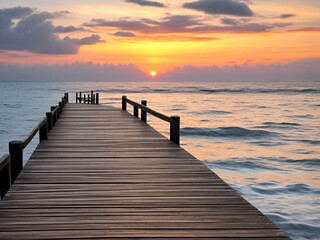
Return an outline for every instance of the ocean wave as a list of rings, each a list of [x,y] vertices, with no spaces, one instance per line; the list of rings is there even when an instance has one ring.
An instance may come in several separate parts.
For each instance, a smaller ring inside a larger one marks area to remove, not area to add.
[[[296,159],[298,160],[290,159],[286,159],[285,162],[291,164],[299,165],[302,166],[309,167],[313,170],[318,171],[316,170],[320,168],[320,159]]]
[[[181,135],[195,137],[212,137],[233,138],[237,139],[246,138],[260,138],[274,136],[278,135],[279,134],[273,132],[261,130],[250,130],[245,128],[237,127],[231,127],[209,128],[200,128],[190,127],[186,127],[181,129]]]
[[[320,140],[309,140],[303,139],[305,140],[294,140],[296,141],[305,143],[313,145],[320,145]]]
[[[240,88],[242,89],[200,89],[201,92],[212,93],[278,93],[293,94],[297,94],[301,93],[305,94],[306,93],[319,94],[320,92],[320,90],[318,89],[313,89],[309,88],[305,89],[292,89],[288,88],[268,89],[263,89],[257,88],[259,89],[244,88]]]
[[[262,140],[260,141],[250,141],[249,144],[262,147],[269,147],[282,146],[287,145],[289,144],[283,141],[266,140]]]
[[[281,129],[286,128],[286,129],[289,128],[293,128],[297,127],[302,126],[301,124],[289,122],[265,122],[260,126],[255,127],[258,128],[283,128]]]
[[[286,122],[276,123],[278,122],[265,122],[262,124],[267,125],[269,125],[274,126],[272,125],[279,126],[301,126],[301,124]]]
[[[219,110],[205,110],[203,111],[194,111],[189,113],[194,114],[209,115],[225,115],[232,114],[232,112]]]
[[[259,159],[253,158],[230,158],[230,159],[218,161],[211,162],[209,161],[202,161],[210,168],[215,168],[232,171],[280,171],[284,171],[284,170],[271,165],[262,163]]]
[[[319,194],[319,189],[318,189],[306,184],[288,184],[283,186],[273,187],[267,187],[264,185],[258,186],[261,184],[255,184],[250,186],[251,190],[257,193],[265,195],[277,195],[281,194],[287,195],[294,194],[292,195],[301,194]]]
[[[275,162],[283,164],[286,164],[295,165],[296,170],[297,169],[302,169],[306,171],[318,171],[318,170],[320,166],[320,159],[316,158],[307,158],[297,159],[293,159],[282,157],[261,157],[259,158],[260,160],[259,161],[263,160],[265,162]]]

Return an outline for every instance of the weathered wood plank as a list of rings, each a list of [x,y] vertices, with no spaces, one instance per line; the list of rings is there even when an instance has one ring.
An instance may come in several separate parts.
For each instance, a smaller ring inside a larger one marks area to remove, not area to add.
[[[77,104],[67,104],[59,120],[48,136],[49,140],[42,142],[34,152],[23,170],[0,205],[0,239],[141,239],[277,239],[288,239],[285,234],[202,163],[185,150],[174,144],[145,123],[120,110],[109,106]]]

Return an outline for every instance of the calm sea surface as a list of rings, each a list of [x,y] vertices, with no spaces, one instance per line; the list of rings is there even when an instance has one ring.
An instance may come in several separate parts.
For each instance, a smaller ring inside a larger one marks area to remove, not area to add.
[[[22,140],[33,128],[49,109],[51,105],[57,104],[65,92],[69,92],[72,102],[76,91],[94,90],[100,92],[101,102],[119,107],[122,94],[135,101],[148,100],[148,106],[168,115],[180,115],[182,119],[182,146],[203,162],[286,232],[294,239],[319,239],[320,231],[320,83],[271,83],[267,84],[255,83],[148,83],[76,83],[0,82],[0,155],[7,153],[9,140]],[[168,137],[168,124],[150,117],[150,124]],[[37,144],[37,139],[25,150],[25,162]]]

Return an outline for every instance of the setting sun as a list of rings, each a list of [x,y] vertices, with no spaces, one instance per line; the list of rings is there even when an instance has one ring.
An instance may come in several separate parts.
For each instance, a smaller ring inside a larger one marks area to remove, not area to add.
[[[157,75],[157,72],[153,71],[151,71],[150,74],[153,78],[154,77]]]

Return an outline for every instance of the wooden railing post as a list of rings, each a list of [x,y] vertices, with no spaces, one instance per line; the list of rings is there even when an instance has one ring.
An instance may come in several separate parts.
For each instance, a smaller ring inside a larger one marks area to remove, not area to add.
[[[91,102],[89,103],[94,104],[94,97],[93,90],[91,90]]]
[[[78,103],[78,92],[76,92],[76,103]]]
[[[126,102],[127,96],[122,96],[122,110],[127,110],[127,100]]]
[[[56,108],[57,109],[56,114],[57,117],[56,118],[57,121],[59,117],[60,119],[60,109],[58,105]]]
[[[53,116],[52,112],[47,112],[46,114],[47,118],[48,132],[52,130],[53,126]]]
[[[180,145],[180,117],[178,116],[171,116],[170,119],[170,140],[175,143],[179,145]]]
[[[65,100],[63,96],[61,99],[63,107],[65,106]]]
[[[66,93],[64,94],[66,99],[66,103],[69,103],[69,97],[68,99],[69,95],[70,94]]]
[[[56,110],[53,114],[53,123],[52,121],[53,126],[54,126],[57,120],[57,112]],[[51,112],[53,112],[56,108],[56,106],[51,106]]]
[[[63,107],[62,102],[59,102],[59,115],[63,113],[62,112]]]
[[[11,159],[10,161],[10,156],[7,154],[0,158],[0,199],[4,199],[3,198],[10,188],[11,184],[11,174],[10,165]]]
[[[86,102],[86,95],[84,93],[84,105]]]
[[[9,151],[11,158],[11,182],[13,183],[21,171],[23,167],[23,142],[21,141],[13,141],[9,142]]]
[[[147,112],[141,109],[141,120],[145,122],[147,122]],[[142,100],[141,103],[142,105],[147,106],[147,101],[146,100]]]
[[[45,123],[40,129],[39,132],[39,141],[42,142],[44,140],[48,140],[48,134],[47,136],[48,130],[48,116],[47,119]]]
[[[134,106],[133,109],[134,112],[134,116],[138,118],[139,116],[139,111],[138,107]]]
[[[95,98],[96,101],[97,106],[99,103],[99,93],[96,93],[96,100]]]

